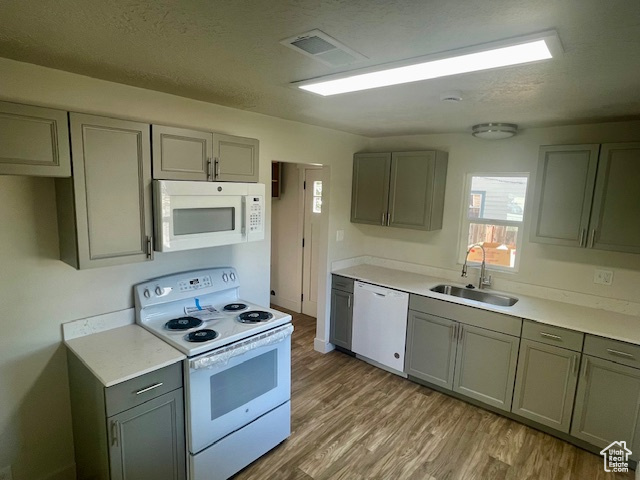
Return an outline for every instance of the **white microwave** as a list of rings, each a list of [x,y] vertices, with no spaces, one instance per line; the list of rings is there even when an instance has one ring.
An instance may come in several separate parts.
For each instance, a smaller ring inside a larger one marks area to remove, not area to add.
[[[215,182],[154,180],[155,233],[156,237],[155,250],[165,252],[193,249],[255,241],[264,239],[264,228],[265,208],[264,204],[265,188],[264,184],[252,183],[229,183]]]

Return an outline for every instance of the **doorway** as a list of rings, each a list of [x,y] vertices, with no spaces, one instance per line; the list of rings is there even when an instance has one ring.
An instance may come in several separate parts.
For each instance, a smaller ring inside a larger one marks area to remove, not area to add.
[[[317,318],[318,310],[318,282],[320,277],[319,262],[320,253],[327,242],[326,201],[323,206],[323,197],[326,193],[326,177],[328,168],[320,165],[297,164],[281,162],[278,169],[280,178],[274,178],[280,187],[279,192],[274,192],[272,199],[271,232],[271,302],[276,305]]]

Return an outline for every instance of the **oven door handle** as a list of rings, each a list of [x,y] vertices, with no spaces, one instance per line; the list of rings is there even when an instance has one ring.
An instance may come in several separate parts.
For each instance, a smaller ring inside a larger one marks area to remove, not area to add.
[[[276,344],[291,336],[294,329],[293,324],[289,324],[274,329],[218,350],[211,354],[195,359],[189,361],[190,370],[209,369],[226,365],[231,358],[244,354],[254,349],[262,347]]]

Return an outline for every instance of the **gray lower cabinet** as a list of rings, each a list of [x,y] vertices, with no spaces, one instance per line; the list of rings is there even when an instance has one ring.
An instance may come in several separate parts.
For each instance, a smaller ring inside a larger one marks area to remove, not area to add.
[[[457,344],[455,334],[459,324],[455,321],[421,312],[409,310],[407,338],[407,348],[405,364],[405,373],[447,389],[453,389],[454,370]]]
[[[70,113],[70,121],[74,176],[68,179],[56,179],[56,188],[61,259],[76,268],[81,269],[152,260],[152,216],[151,191],[150,125],[141,123],[83,114]]]
[[[352,328],[353,306],[353,279],[333,275],[332,279],[331,302],[330,325],[330,343],[348,350],[352,349]]]
[[[454,391],[506,411],[511,411],[511,406],[520,338],[502,333],[468,325],[460,324],[453,388]]]
[[[531,233],[531,241],[559,245],[574,246],[634,253],[640,253],[640,224],[628,220],[640,216],[640,189],[636,188],[640,181],[640,143],[618,143],[620,144],[547,146],[541,147],[538,166]]]
[[[139,479],[176,480],[185,479],[185,458],[183,389],[178,389],[155,398],[143,404],[108,418],[109,432],[108,439],[111,480]]]
[[[259,178],[259,141],[255,139],[214,133],[213,138],[214,167],[214,181],[245,182],[257,182]]]
[[[212,180],[213,138],[213,132],[200,131],[153,124],[152,130],[153,179],[203,181]]]
[[[64,177],[71,177],[71,170],[68,123],[67,112],[54,109],[4,102],[0,102],[0,174]]]
[[[174,364],[106,388],[82,362],[77,356],[68,351],[68,366],[75,456],[77,479],[82,480],[116,480],[133,479],[184,480],[186,476],[186,457],[182,371],[182,363]]]
[[[603,449],[615,441],[624,441],[632,452],[631,459],[640,461],[640,369],[584,354],[576,397],[575,408],[571,430],[571,435]]]
[[[513,413],[563,432],[568,433],[569,431],[576,389],[580,359],[580,353],[562,348],[522,338],[520,349],[512,409]]]
[[[419,151],[414,152],[380,153],[359,153],[354,155],[352,189],[351,222],[422,230],[436,230],[442,228],[442,222],[448,153],[437,151]]]

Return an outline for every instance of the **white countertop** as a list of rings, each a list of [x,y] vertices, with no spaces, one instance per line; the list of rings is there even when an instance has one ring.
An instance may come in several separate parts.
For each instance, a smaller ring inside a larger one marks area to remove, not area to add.
[[[518,303],[510,307],[501,307],[430,291],[430,289],[439,284],[450,284],[465,287],[463,283],[454,283],[445,279],[365,264],[332,271],[332,273],[374,284],[415,294],[531,320],[546,324],[552,325],[640,345],[640,317],[566,303],[517,294],[504,293],[518,299]],[[488,288],[488,292],[503,293],[492,290]]]
[[[128,325],[92,334],[65,340],[67,346],[89,369],[101,382],[106,388],[122,382],[180,361],[187,357],[183,354],[138,325]]]

